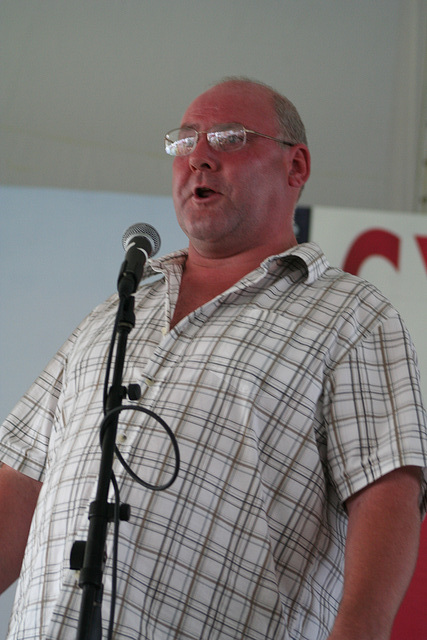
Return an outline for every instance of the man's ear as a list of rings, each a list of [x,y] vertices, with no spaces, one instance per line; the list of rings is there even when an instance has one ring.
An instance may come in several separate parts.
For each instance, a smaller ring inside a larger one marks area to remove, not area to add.
[[[289,186],[301,189],[308,179],[310,174],[311,160],[310,153],[306,145],[302,144],[298,144],[290,148],[290,152],[288,155],[289,168],[288,175]]]

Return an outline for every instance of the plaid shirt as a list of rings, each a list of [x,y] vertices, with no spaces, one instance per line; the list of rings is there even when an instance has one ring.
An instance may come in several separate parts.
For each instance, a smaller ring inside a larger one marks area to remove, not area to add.
[[[131,520],[120,525],[116,639],[324,640],[332,627],[342,591],[346,517],[343,502],[356,491],[402,465],[426,466],[426,416],[421,402],[414,348],[397,312],[372,285],[329,266],[316,244],[305,244],[267,260],[230,289],[190,314],[169,332],[169,324],[178,294],[185,251],[151,261],[151,270],[164,276],[140,287],[136,295],[136,324],[128,343],[124,384],[141,383],[142,399],[133,402],[158,413],[177,435],[182,461],[179,477],[167,491],[152,492],[135,483],[116,461],[114,467],[123,500],[132,506]],[[100,459],[99,436],[106,357],[117,307],[115,295],[92,312],[59,351],[1,428],[1,460],[44,483],[32,525],[10,628],[11,639],[74,639],[82,596],[68,562],[73,541],[87,537],[89,502],[94,499]],[[139,411],[122,412],[117,437],[122,455],[138,474],[149,482],[164,482],[173,469],[170,442],[152,419]],[[108,532],[103,615],[105,627],[110,599],[112,530]]]

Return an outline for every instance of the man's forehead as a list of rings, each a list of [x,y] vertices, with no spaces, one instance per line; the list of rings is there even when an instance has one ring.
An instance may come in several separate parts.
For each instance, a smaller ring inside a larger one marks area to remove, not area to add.
[[[235,86],[219,85],[198,96],[188,107],[182,119],[182,124],[193,125],[209,122],[213,124],[228,122],[238,122],[246,124],[256,118],[269,118],[275,115],[271,98],[266,92],[258,90],[258,86],[252,92],[250,87],[244,86]]]
[[[211,99],[207,100],[196,99],[187,109],[183,117],[183,122],[197,122],[202,119],[207,118],[217,118],[223,110],[221,105]]]

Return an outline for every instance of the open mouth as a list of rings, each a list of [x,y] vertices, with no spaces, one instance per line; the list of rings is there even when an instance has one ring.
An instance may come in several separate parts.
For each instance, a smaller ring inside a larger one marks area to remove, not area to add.
[[[197,198],[204,199],[206,199],[213,195],[217,193],[213,190],[207,187],[197,187],[194,192]]]

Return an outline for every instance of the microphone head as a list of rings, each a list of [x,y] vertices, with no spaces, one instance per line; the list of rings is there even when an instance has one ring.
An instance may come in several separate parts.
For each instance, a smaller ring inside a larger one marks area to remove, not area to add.
[[[129,243],[139,236],[141,236],[149,240],[152,247],[150,257],[155,255],[160,248],[161,244],[160,236],[154,227],[146,223],[136,223],[128,228],[124,233],[122,238],[122,242],[124,250],[127,251]]]

